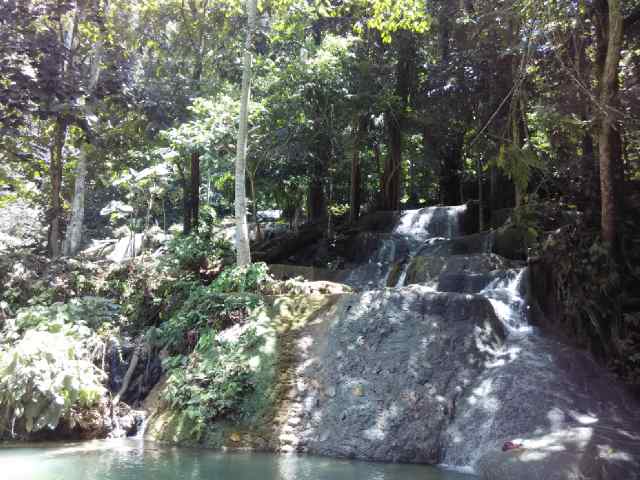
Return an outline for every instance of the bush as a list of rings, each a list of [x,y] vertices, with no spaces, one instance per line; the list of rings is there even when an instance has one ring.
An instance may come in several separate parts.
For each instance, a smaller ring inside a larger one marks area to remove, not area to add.
[[[91,361],[87,346],[93,343],[91,330],[81,324],[64,324],[57,319],[50,323],[40,324],[35,328],[29,330],[13,344],[6,344],[0,350],[0,406],[4,414],[5,429],[13,431],[15,422],[19,420],[24,421],[24,427],[27,432],[37,431],[46,428],[54,429],[62,417],[70,413],[72,407],[89,407],[96,403],[105,392],[101,384],[104,374]],[[30,323],[40,315],[28,317]]]
[[[184,412],[196,425],[193,435],[197,438],[202,434],[207,423],[219,417],[236,411],[246,394],[254,388],[253,370],[251,364],[251,355],[261,341],[254,328],[250,327],[241,328],[237,327],[233,338],[223,338],[211,332],[200,337],[195,352],[189,356],[180,355],[171,357],[165,361],[165,366],[170,372],[164,396],[174,410]]]
[[[232,246],[225,237],[222,230],[216,224],[214,220],[208,221],[203,220],[199,229],[186,236],[180,235],[171,240],[168,245],[168,255],[164,263],[175,270],[184,270],[199,273],[213,272],[214,276],[226,264],[230,263],[233,257]]]
[[[265,263],[254,263],[244,267],[235,267],[224,270],[215,280],[212,284],[212,288],[217,291],[222,293],[237,292],[249,292],[258,293],[275,281],[269,276],[268,267]]]
[[[159,327],[160,344],[176,352],[185,352],[190,347],[194,347],[198,338],[207,331],[219,331],[235,323],[239,323],[246,317],[248,310],[256,307],[262,302],[257,293],[270,286],[273,281],[269,276],[266,264],[258,263],[243,267],[226,268],[210,285],[202,285],[196,281],[177,281],[170,284],[172,294],[178,299],[175,303],[180,305],[171,312],[169,318]]]
[[[49,306],[38,305],[18,310],[14,326],[21,332],[35,328],[42,328],[51,332],[60,331],[64,325],[75,324],[84,324],[95,330],[107,327],[118,318],[119,306],[107,299],[99,297],[84,297],[73,299],[66,303],[55,303]]]

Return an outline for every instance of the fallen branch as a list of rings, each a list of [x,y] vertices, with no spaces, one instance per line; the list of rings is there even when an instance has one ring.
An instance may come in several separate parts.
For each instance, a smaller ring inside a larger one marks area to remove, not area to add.
[[[112,401],[112,405],[113,407],[117,406],[121,398],[127,391],[132,377],[139,360],[142,347],[142,340],[139,340],[135,348],[128,368],[126,373],[121,387],[117,394]]]

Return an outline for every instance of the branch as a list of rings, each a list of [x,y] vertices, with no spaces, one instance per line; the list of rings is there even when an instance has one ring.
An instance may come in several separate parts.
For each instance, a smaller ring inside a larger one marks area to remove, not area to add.
[[[128,389],[130,382],[136,367],[139,360],[140,355],[142,347],[142,341],[139,341],[135,348],[127,371],[123,380],[122,386],[117,394],[112,401],[112,405],[114,406],[118,405],[121,397],[125,394]]]

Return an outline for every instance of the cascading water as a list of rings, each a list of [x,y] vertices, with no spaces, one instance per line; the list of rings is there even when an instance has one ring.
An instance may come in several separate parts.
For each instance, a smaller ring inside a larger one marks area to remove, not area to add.
[[[620,412],[618,390],[590,393],[589,386],[596,376],[597,367],[581,353],[566,348],[544,337],[529,325],[527,298],[528,271],[522,263],[508,260],[491,253],[493,246],[493,234],[460,235],[465,206],[449,207],[433,207],[405,212],[379,251],[373,254],[378,270],[356,269],[354,287],[366,290],[388,286],[395,287],[392,295],[410,298],[416,293],[415,287],[400,288],[417,284],[434,291],[434,302],[441,302],[449,291],[453,302],[460,293],[488,300],[502,326],[504,338],[501,346],[492,351],[481,372],[472,381],[458,387],[459,394],[448,400],[449,419],[442,440],[443,464],[473,471],[481,457],[500,441],[520,435],[567,431],[587,419],[591,422],[599,417],[616,419]],[[398,271],[397,277],[391,276],[393,263]],[[457,318],[447,318],[446,322],[455,322]]]

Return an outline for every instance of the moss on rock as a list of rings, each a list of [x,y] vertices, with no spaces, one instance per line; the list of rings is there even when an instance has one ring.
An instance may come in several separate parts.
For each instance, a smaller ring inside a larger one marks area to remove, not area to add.
[[[295,342],[301,329],[312,322],[321,313],[334,304],[341,295],[326,295],[315,294],[304,296],[266,296],[264,304],[251,312],[248,322],[262,339],[260,344],[245,353],[251,366],[251,389],[233,412],[208,424],[203,430],[198,427],[198,423],[182,411],[174,411],[163,398],[163,392],[166,388],[166,379],[160,382],[145,401],[145,408],[150,413],[145,438],[157,441],[187,445],[205,445],[212,448],[244,449],[259,450],[273,449],[275,445],[274,431],[282,405],[287,401],[286,394],[293,379],[295,362]]]

